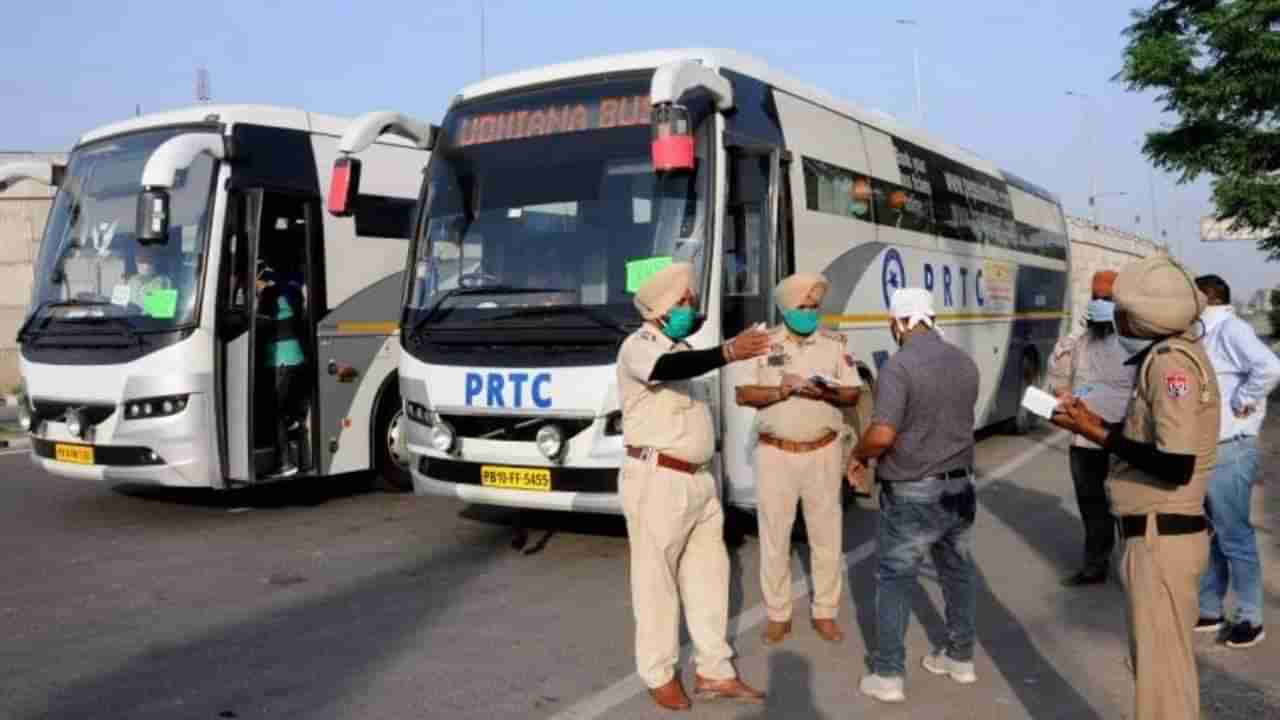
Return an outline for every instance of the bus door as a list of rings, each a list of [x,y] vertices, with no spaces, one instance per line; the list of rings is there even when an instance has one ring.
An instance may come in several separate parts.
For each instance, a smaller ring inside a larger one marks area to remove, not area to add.
[[[319,298],[314,281],[319,206],[314,198],[253,188],[240,194],[239,232],[234,233],[227,241],[228,292],[222,343],[225,408],[223,423],[229,480],[249,483],[269,478],[286,469],[290,474],[312,472],[315,466],[312,417],[316,403],[314,313]],[[281,306],[274,298],[283,298],[292,316],[291,337],[282,336]],[[271,291],[260,290],[257,281],[260,268],[270,268],[275,286]],[[277,381],[277,366],[294,367],[291,384],[287,389]]]
[[[779,239],[787,236],[789,224],[781,222],[780,205],[785,206],[780,197],[785,190],[785,151],[774,146],[731,142],[727,146],[727,186],[722,238],[724,276],[721,295],[722,335],[727,339],[756,323],[774,324],[778,317],[772,301],[773,290],[778,280],[790,270],[790,252]],[[721,402],[722,457],[728,498],[734,505],[755,506],[754,461],[754,413],[735,405],[735,387],[753,382],[754,363],[743,362],[729,365],[721,372]]]
[[[218,425],[224,474],[228,483],[252,483],[257,479],[253,460],[254,414],[253,410],[255,373],[254,350],[257,331],[254,321],[257,296],[254,277],[263,195],[263,191],[254,189],[235,193],[228,199],[229,215],[220,263],[219,306],[217,314],[218,358],[221,391],[218,406]]]

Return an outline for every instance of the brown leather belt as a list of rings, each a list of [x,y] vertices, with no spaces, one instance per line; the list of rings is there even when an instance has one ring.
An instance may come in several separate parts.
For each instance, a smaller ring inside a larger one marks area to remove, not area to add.
[[[1206,519],[1203,515],[1155,514],[1158,535],[1164,536],[1192,534],[1206,531],[1209,527]],[[1119,517],[1119,522],[1122,535],[1126,539],[1145,535],[1147,528],[1147,515],[1127,515]]]
[[[783,439],[767,433],[761,433],[759,439],[761,443],[792,453],[803,453],[815,451],[828,445],[838,437],[838,433],[831,431],[826,435],[814,441],[792,441]]]
[[[628,456],[640,460],[648,460],[651,454],[656,455],[656,464],[661,467],[692,475],[698,473],[704,466],[695,464],[658,452],[654,452],[649,449],[635,446],[627,446],[626,451]]]

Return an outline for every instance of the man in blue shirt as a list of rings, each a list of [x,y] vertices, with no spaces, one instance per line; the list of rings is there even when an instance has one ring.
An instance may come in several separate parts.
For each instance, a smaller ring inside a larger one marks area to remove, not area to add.
[[[1197,632],[1218,632],[1227,627],[1225,642],[1229,648],[1250,648],[1265,638],[1262,617],[1262,578],[1255,532],[1250,522],[1250,498],[1258,466],[1258,436],[1264,418],[1268,395],[1280,381],[1280,360],[1258,337],[1250,325],[1233,313],[1228,284],[1218,275],[1204,275],[1195,280],[1210,302],[1201,317],[1205,329],[1204,346],[1216,373],[1222,396],[1220,431],[1216,463],[1207,489],[1206,510],[1213,530],[1208,568],[1201,580]],[[1224,623],[1224,600],[1229,587],[1235,591],[1236,607],[1234,623]]]

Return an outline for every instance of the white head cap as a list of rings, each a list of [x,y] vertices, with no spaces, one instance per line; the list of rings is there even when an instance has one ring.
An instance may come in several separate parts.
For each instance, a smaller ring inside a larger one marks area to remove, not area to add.
[[[895,291],[891,297],[890,308],[891,317],[895,320],[907,320],[907,329],[910,330],[920,323],[924,323],[926,327],[934,328],[934,314],[932,293],[922,288],[903,288]]]

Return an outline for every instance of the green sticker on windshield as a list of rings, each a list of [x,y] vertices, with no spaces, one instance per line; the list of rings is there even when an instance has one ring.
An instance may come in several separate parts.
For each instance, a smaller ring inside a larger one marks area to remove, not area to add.
[[[626,292],[634,294],[652,275],[672,264],[673,260],[672,256],[659,256],[626,262]]]
[[[161,319],[171,319],[176,316],[178,292],[176,289],[162,289],[148,291],[143,298],[143,309],[145,314],[151,317]]]

